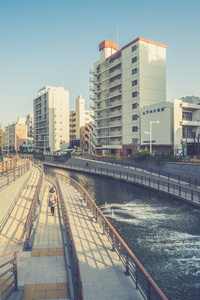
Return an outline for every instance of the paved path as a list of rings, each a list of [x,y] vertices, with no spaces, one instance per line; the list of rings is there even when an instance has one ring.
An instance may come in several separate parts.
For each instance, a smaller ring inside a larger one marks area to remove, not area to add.
[[[124,275],[125,270],[116,253],[111,251],[111,245],[108,241],[106,236],[102,235],[102,231],[99,225],[93,221],[91,213],[80,195],[72,187],[61,181],[60,182],[61,188],[66,205],[72,230],[79,261],[83,286],[84,299],[87,300],[129,300],[139,300],[143,299],[140,293],[136,290],[133,282],[129,276]]]
[[[45,189],[44,196],[38,208],[40,210],[39,219],[37,224],[37,228],[33,228],[36,232],[32,251],[23,251],[23,242],[22,240],[24,227],[26,219],[39,177],[40,173],[38,169],[33,166],[31,177],[23,191],[18,201],[0,235],[0,253],[3,254],[14,250],[19,249],[18,256],[18,285],[21,292],[24,288],[23,300],[42,299],[69,299],[68,287],[64,253],[59,217],[57,208],[56,207],[54,216],[50,215],[50,210],[47,204],[50,185],[47,181],[45,184]],[[22,294],[13,292],[10,299],[16,300]],[[0,264],[9,259],[6,257],[0,261]],[[0,269],[2,273],[4,270]]]

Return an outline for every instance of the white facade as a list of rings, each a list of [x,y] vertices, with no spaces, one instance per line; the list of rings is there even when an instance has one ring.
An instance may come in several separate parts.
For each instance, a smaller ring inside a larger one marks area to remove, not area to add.
[[[141,147],[147,146],[148,150],[150,146],[150,136],[151,138],[151,142],[153,150],[155,147],[162,146],[166,147],[171,148],[174,141],[174,122],[173,124],[174,116],[174,109],[173,102],[162,102],[164,103],[153,104],[155,105],[146,106],[141,109],[141,119],[140,117],[141,123],[140,125],[141,129]]]
[[[34,142],[36,150],[46,150],[52,152],[59,150],[65,149],[69,147],[69,92],[62,87],[54,87],[46,86],[38,91],[38,97],[34,99],[34,122],[35,126],[34,135]]]
[[[104,41],[99,46],[99,50],[101,54],[100,60],[94,64],[94,71],[91,71],[94,77],[90,79],[94,86],[90,88],[94,95],[91,99],[94,103],[94,130],[95,128],[94,136],[96,149],[107,149],[111,150],[122,149],[124,145],[136,145],[140,147],[141,142],[140,138],[141,134],[140,123],[140,109],[147,105],[154,104],[166,101],[166,46],[142,38],[138,38],[118,51],[118,45],[110,41]]]
[[[76,108],[75,110],[70,112],[70,141],[75,140],[80,140],[81,138],[81,127],[93,121],[93,119],[92,117],[94,113],[90,110],[86,110],[85,101],[85,100],[82,96],[80,94],[76,100]]]
[[[173,150],[175,155],[196,155],[200,153],[200,104],[187,103],[185,97],[184,100],[178,99],[174,99],[173,102],[166,102],[144,107],[141,110],[141,147],[149,149],[150,143],[150,131],[152,138],[151,140],[153,151],[159,151],[163,152],[164,149],[168,151],[168,153]],[[151,126],[151,131],[150,128],[150,123],[152,123]]]

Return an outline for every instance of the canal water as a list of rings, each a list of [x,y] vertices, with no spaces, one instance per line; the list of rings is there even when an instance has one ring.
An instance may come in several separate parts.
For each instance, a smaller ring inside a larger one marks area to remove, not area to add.
[[[200,300],[200,209],[194,207],[167,195],[157,192],[129,183],[95,175],[71,172],[63,170],[56,169],[57,172],[69,176],[77,181],[84,187],[106,216],[147,271],[164,293],[171,300]]]

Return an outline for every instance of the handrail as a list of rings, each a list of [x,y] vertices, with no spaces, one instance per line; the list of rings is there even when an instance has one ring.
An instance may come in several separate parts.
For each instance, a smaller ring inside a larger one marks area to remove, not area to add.
[[[118,170],[110,169],[88,166],[69,164],[65,164],[65,165],[46,162],[43,163],[47,165],[60,167],[66,169],[78,170],[78,171],[96,174],[110,177],[135,183],[161,192],[166,193],[185,201],[193,205],[200,207],[200,189],[171,181],[150,175],[139,174],[134,172],[134,170],[126,172]]]
[[[103,231],[103,234],[107,236],[112,246],[112,251],[116,251],[118,255],[126,270],[125,274],[130,275],[132,279],[136,285],[136,289],[138,289],[146,300],[154,299],[161,300],[167,300],[166,296],[163,293],[138,260],[114,228],[101,211],[87,192],[81,185],[71,178],[51,171],[46,171],[47,174],[52,173],[56,174],[56,177],[64,181],[68,184],[72,185],[82,196],[87,205],[92,213],[95,220],[99,224]]]
[[[19,164],[18,163],[18,156],[17,156],[12,159],[9,159],[0,163],[0,188],[10,184],[10,182],[14,181],[18,178],[25,174],[30,168],[30,161],[28,160],[24,161]]]
[[[29,244],[31,233],[32,228],[35,215],[37,204],[41,187],[42,183],[43,175],[43,165],[42,168],[41,172],[36,188],[31,205],[29,211],[26,221],[25,226],[25,244],[24,242],[25,249],[29,249]]]
[[[0,255],[0,259],[2,259],[12,254],[14,254],[14,257],[0,265],[0,269],[4,268],[4,272],[0,274],[1,281],[0,290],[0,299],[4,300],[8,299],[8,298],[13,291],[18,289],[18,285],[17,268],[17,254],[19,250],[16,250],[2,255]],[[6,266],[11,264],[13,265],[5,270],[5,268]],[[9,272],[11,272],[11,275],[9,275]],[[12,278],[13,276],[13,280]]]

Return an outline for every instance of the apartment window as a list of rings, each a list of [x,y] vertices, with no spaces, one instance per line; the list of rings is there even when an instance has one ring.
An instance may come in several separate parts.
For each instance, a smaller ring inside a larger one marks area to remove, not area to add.
[[[138,93],[137,92],[133,92],[132,95],[133,99],[135,96],[136,98]]]
[[[137,107],[137,103],[133,103],[132,105],[132,109],[136,109]]]
[[[132,52],[136,51],[137,49],[137,45],[134,45],[132,48]]]
[[[138,131],[138,127],[137,126],[133,126],[135,127],[132,127],[132,132],[137,132]]]
[[[182,115],[183,120],[192,121],[192,113],[190,112],[183,112]]]
[[[132,141],[132,145],[137,145],[138,141],[138,139],[137,138],[133,138]]]
[[[138,119],[138,115],[132,115],[132,121],[134,121]]]
[[[133,69],[132,70],[132,75],[133,75],[137,73],[137,68]]]
[[[138,62],[137,61],[137,57],[136,55],[133,59],[132,57],[132,63]]]
[[[133,80],[135,81],[132,81],[132,86],[138,85],[137,84],[137,80]]]

